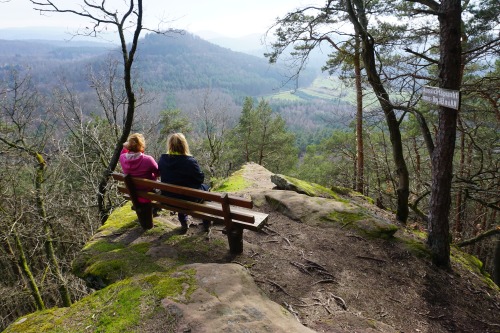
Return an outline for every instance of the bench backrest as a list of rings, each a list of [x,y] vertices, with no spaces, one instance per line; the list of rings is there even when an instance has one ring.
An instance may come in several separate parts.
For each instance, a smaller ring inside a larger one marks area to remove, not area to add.
[[[147,179],[134,177],[120,173],[113,172],[112,176],[115,180],[123,182],[126,186],[118,186],[118,190],[122,193],[128,195],[134,204],[138,197],[146,198],[154,202],[160,203],[175,210],[190,214],[196,217],[214,220],[222,220],[227,227],[231,226],[234,220],[251,228],[255,221],[255,215],[236,208],[240,207],[249,209],[253,207],[253,202],[248,199],[232,196],[226,193],[210,192],[169,184]],[[210,204],[202,204],[195,202],[164,196],[153,191],[154,189],[201,199],[211,202]]]

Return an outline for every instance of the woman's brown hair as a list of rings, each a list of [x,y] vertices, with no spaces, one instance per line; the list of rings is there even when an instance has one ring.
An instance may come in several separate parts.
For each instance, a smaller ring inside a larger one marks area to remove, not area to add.
[[[144,152],[146,144],[145,145],[145,140],[143,135],[139,133],[134,133],[128,137],[127,145],[127,149],[132,152]]]

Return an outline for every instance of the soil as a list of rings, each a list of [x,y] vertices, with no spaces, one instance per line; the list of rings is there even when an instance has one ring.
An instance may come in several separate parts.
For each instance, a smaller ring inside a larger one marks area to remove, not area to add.
[[[308,224],[290,218],[273,209],[258,193],[263,193],[263,188],[272,189],[274,185],[270,181],[270,173],[259,166],[250,165],[245,168],[245,177],[256,185],[236,194],[254,197],[258,210],[269,214],[269,222],[260,233],[245,230],[244,235],[244,253],[237,255],[215,251],[202,258],[193,253],[192,261],[207,262],[235,262],[247,268],[262,291],[272,300],[286,308],[304,325],[318,332],[500,332],[500,293],[485,282],[483,277],[452,261],[452,271],[435,268],[426,256],[418,257],[400,241],[368,238],[338,225]],[[220,241],[228,243],[220,225],[213,227],[208,242]],[[394,222],[392,214],[369,205],[369,209]],[[189,228],[187,237],[201,234],[201,228]],[[162,218],[176,224],[176,217],[163,213]],[[196,225],[202,221],[192,220]]]

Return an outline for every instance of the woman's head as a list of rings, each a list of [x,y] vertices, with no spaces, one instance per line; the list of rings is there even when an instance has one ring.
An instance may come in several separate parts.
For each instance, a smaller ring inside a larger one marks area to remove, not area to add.
[[[139,133],[134,133],[128,137],[127,145],[127,149],[132,152],[144,152],[145,150],[145,140],[143,135]]]
[[[189,146],[185,137],[182,133],[175,133],[171,135],[170,135],[167,142],[167,150],[169,154],[191,155],[190,151]]]

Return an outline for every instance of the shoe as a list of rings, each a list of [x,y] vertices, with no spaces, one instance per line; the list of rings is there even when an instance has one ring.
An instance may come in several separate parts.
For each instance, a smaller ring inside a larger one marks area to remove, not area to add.
[[[184,235],[186,234],[188,230],[188,226],[181,226],[180,231],[179,229],[179,234]]]
[[[152,211],[153,215],[153,217],[158,217],[159,215],[160,210],[161,212],[161,208],[154,207]]]
[[[202,227],[204,232],[208,232],[206,233],[210,232],[210,229],[211,225],[210,221],[205,221],[204,219],[203,224],[203,226]]]

